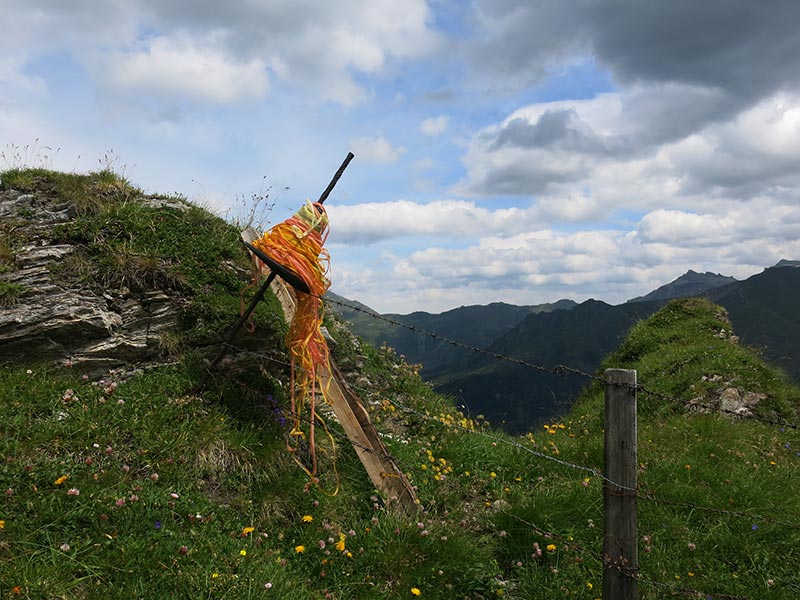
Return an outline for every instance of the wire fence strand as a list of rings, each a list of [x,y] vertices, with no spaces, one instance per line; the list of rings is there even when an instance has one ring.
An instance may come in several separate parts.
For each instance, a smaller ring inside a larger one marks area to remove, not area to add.
[[[373,319],[385,322],[397,327],[403,328],[429,337],[452,346],[488,356],[494,359],[507,362],[532,369],[538,372],[564,376],[568,374],[574,374],[603,384],[607,383],[605,378],[568,365],[560,364],[553,367],[547,367],[533,362],[506,356],[490,350],[463,343],[413,325],[409,325],[358,306],[339,301],[331,298],[323,297],[324,302],[347,308],[366,315]],[[728,415],[745,420],[752,420],[775,426],[796,430],[800,428],[798,424],[783,420],[770,419],[753,414],[736,411],[701,403],[679,399],[650,389],[638,383],[634,385],[622,383],[619,384],[671,403],[679,404],[689,409],[701,409]]]

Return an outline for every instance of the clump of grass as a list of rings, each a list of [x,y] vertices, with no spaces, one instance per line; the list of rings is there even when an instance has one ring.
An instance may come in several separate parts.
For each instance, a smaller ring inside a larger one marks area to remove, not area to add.
[[[18,303],[21,295],[28,289],[23,285],[8,282],[0,281],[0,307],[10,307]]]
[[[67,201],[77,215],[95,214],[108,205],[131,200],[141,193],[126,180],[109,169],[86,174],[66,173],[40,168],[18,168],[5,171],[0,176],[0,189],[15,189],[22,192],[36,192]]]

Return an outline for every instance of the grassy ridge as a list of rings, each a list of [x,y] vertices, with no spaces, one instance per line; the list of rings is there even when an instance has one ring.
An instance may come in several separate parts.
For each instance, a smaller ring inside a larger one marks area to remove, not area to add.
[[[25,362],[0,367],[0,598],[398,598],[599,598],[602,581],[602,479],[589,469],[602,469],[602,388],[591,388],[561,421],[524,436],[512,437],[458,413],[389,350],[359,346],[333,321],[329,321],[340,363],[363,352],[368,361],[356,385],[392,455],[417,488],[424,511],[412,519],[388,513],[336,423],[328,416],[330,436],[319,435],[322,486],[313,486],[286,448],[286,394],[280,364],[240,372],[207,374],[192,341],[198,339],[197,320],[187,318],[179,364],[132,375],[117,373],[97,382]],[[641,485],[640,516],[641,598],[687,597],[687,588],[715,598],[725,594],[751,598],[788,599],[799,597],[800,502],[797,493],[800,441],[795,430],[709,413],[687,412],[682,402],[698,398],[713,405],[721,384],[767,395],[756,409],[762,418],[796,420],[800,392],[751,353],[718,334],[729,326],[721,309],[703,301],[677,301],[638,326],[606,366],[638,369],[640,383],[657,394],[639,395]],[[176,237],[157,256],[182,270],[181,286],[219,270],[211,252],[196,252],[194,264],[167,253],[186,242]],[[200,302],[209,323],[226,323],[238,305],[238,282],[208,292],[228,297]],[[120,231],[136,231],[141,210],[97,209]],[[263,328],[277,319],[275,304],[268,304],[258,325]],[[109,229],[97,224],[91,239],[115,240]],[[282,332],[274,332],[274,347],[282,347]],[[148,217],[148,227],[159,227],[159,220]],[[164,222],[175,232],[168,210]]]

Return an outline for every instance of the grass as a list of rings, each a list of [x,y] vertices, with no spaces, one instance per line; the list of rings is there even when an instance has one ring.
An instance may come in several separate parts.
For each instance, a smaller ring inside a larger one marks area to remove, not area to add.
[[[371,485],[353,449],[332,417],[327,418],[331,436],[318,436],[322,486],[313,486],[286,447],[287,389],[277,305],[272,300],[261,307],[255,326],[273,337],[269,348],[256,348],[279,361],[263,360],[247,370],[206,372],[203,342],[238,312],[240,280],[236,230],[194,207],[150,210],[132,197],[80,215],[57,235],[79,246],[82,263],[61,274],[101,286],[117,251],[150,258],[149,274],[178,298],[190,298],[181,328],[162,342],[181,358],[177,364],[89,381],[67,369],[51,370],[26,359],[0,369],[0,598],[288,598],[389,599],[426,598],[600,598],[602,585],[603,479],[602,387],[591,387],[563,419],[524,436],[508,436],[481,419],[462,415],[391,351],[358,343],[330,314],[325,322],[337,342],[333,352],[338,364],[360,365],[349,376],[395,460],[416,488],[424,510],[412,518],[391,513]],[[800,464],[798,431],[713,413],[688,412],[683,403],[699,397],[712,406],[722,385],[766,394],[755,411],[759,417],[796,422],[800,391],[751,352],[718,335],[729,326],[720,308],[701,301],[675,302],[638,326],[605,366],[637,369],[640,383],[655,393],[639,395],[641,599],[697,596],[790,599],[800,596],[800,503],[796,491]]]
[[[19,303],[19,298],[26,290],[25,286],[18,284],[0,281],[0,307],[9,307]]]

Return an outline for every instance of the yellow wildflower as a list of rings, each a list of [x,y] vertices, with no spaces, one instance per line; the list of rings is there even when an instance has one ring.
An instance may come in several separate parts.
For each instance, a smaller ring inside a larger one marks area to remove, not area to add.
[[[298,554],[305,552],[305,547],[302,545],[297,545],[294,550]]]
[[[495,472],[491,472],[490,474],[490,478],[494,479],[495,477],[496,479],[497,475]]]
[[[54,481],[55,486],[56,485],[60,485],[64,483],[68,478],[69,476],[65,474],[66,475],[63,475]]]
[[[415,587],[412,587],[411,590],[410,589],[412,595],[417,596],[421,596],[422,593],[420,589]]]
[[[545,547],[548,552],[552,552],[556,550],[557,548],[555,544],[549,544]]]
[[[346,537],[343,533],[339,533],[339,541],[335,544],[335,548],[340,552],[344,552],[345,550],[345,541]]]
[[[309,515],[305,515],[302,517],[302,521],[305,523],[312,522],[313,520],[313,516]]]
[[[255,528],[251,526],[247,526],[249,527],[244,527],[241,532],[242,536],[246,536],[251,533],[255,530]]]
[[[247,555],[247,551],[245,549],[241,549],[239,553],[241,556],[245,556]]]
[[[4,520],[0,520],[0,530],[2,530],[5,526],[5,522]]]

